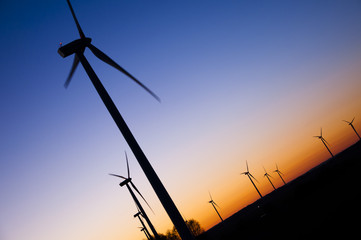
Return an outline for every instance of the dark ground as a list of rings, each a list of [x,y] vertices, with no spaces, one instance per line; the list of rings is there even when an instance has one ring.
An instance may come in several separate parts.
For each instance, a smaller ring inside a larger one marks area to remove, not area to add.
[[[361,176],[361,143],[360,141],[334,157],[326,161],[294,180],[279,188],[236,213],[221,223],[208,230],[196,239],[200,240],[255,239],[331,239],[361,239],[361,222],[360,218],[361,208],[360,204]]]

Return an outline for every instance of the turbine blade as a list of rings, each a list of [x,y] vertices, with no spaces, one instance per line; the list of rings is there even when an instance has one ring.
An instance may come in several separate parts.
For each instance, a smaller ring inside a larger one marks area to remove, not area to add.
[[[219,208],[221,208],[216,204],[217,203],[213,201],[214,205]]]
[[[349,124],[352,122],[345,121],[347,120],[341,120]]]
[[[70,83],[72,77],[79,63],[79,59],[75,53],[74,58],[74,60],[69,74],[64,85],[65,88],[67,88]]]
[[[323,138],[320,139],[326,143],[326,144],[330,146],[330,144]]]
[[[150,206],[146,200],[140,192],[132,182],[131,180],[130,183],[132,186],[140,196],[141,196],[144,201],[148,206],[153,213],[154,214],[155,214],[153,210]]]
[[[267,174],[267,172],[264,166],[262,166],[266,174]]]
[[[351,124],[352,124],[355,118],[355,116],[350,123]]]
[[[71,11],[73,17],[77,27],[79,34],[81,38],[85,38],[85,36],[76,17],[73,9],[71,4],[69,0],[67,0],[67,2]]]
[[[91,44],[88,45],[89,49],[93,52],[93,54],[101,60],[120,71],[121,72],[130,78],[134,81],[145,90],[150,94],[158,101],[160,102],[160,98],[147,87],[129,73],[123,68],[120,66],[114,61],[104,53],[93,45]]]
[[[250,172],[249,174],[254,180],[258,182],[258,181]]]
[[[249,172],[248,163],[246,159],[247,172]]]
[[[276,169],[278,172],[278,166],[276,162]]]
[[[209,191],[209,195],[212,202],[213,201],[212,197]]]
[[[113,174],[109,174],[109,175],[121,178],[126,180],[128,179],[124,177],[119,175]]]
[[[322,137],[322,129],[321,127],[321,132],[320,136]]]
[[[127,167],[128,178],[130,178],[130,173],[128,159],[126,151],[125,150],[125,155],[126,159]]]

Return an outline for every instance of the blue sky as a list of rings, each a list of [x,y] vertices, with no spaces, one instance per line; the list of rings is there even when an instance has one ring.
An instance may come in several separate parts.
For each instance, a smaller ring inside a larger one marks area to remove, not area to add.
[[[218,221],[208,202],[208,189],[226,217],[255,200],[258,196],[248,181],[238,174],[244,170],[246,159],[260,182],[260,192],[267,193],[271,190],[262,176],[262,166],[272,170],[276,161],[286,174],[286,179],[291,180],[327,158],[327,151],[313,138],[323,126],[325,137],[336,153],[356,141],[354,134],[341,120],[355,118],[355,127],[359,128],[360,113],[361,15],[361,1],[123,1],[73,0],[72,4],[85,34],[93,39],[93,44],[107,54],[151,89],[163,100],[159,103],[125,76],[96,58],[87,49],[85,55],[102,81],[175,202],[185,217],[198,219],[204,227],[210,227]],[[134,181],[157,213],[151,217],[159,232],[164,232],[171,224],[140,168],[81,66],[79,66],[68,89],[64,89],[63,85],[71,67],[72,57],[63,59],[56,53],[60,42],[66,44],[79,37],[66,1],[0,1],[1,85],[0,189],[2,194],[0,205],[0,238],[5,240],[38,239],[142,239],[133,216],[135,209],[128,193],[108,173],[125,174],[124,150],[128,151]]]

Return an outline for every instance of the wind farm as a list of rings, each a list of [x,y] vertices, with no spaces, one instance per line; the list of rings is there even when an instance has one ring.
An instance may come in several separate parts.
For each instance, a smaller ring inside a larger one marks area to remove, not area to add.
[[[360,210],[358,198],[360,159],[360,120],[361,19],[359,1],[276,1],[157,1],[106,1],[63,0],[59,1],[3,2],[0,9],[2,38],[1,90],[0,187],[0,240],[33,239],[41,240],[86,239],[127,240],[166,239],[178,240],[185,239],[213,240],[234,239],[303,239],[352,238],[358,234],[357,215]]]

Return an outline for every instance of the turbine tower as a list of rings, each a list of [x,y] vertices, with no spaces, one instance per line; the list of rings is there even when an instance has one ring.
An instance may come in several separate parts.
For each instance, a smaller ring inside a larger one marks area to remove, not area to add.
[[[270,177],[272,177],[272,176],[268,174],[265,168],[263,167],[265,172],[264,177],[266,177],[274,189],[275,191],[276,189],[271,180],[270,181]]]
[[[223,223],[223,220],[221,216],[216,207],[220,208],[219,207],[215,202],[214,202],[210,193],[209,191],[210,200],[209,203],[211,203],[211,204],[221,220]]]
[[[83,66],[91,81],[99,95],[122,134],[136,158],[141,167],[164,208],[177,230],[180,236],[184,240],[193,240],[193,237],[186,225],[173,201],[156,173],[142,150],[133,135],[114,103],[99,79],[87,60],[84,55],[85,48],[89,48],[95,56],[104,62],[115,68],[130,78],[134,81],[159,101],[160,101],[159,97],[157,96],[144,85],[100,50],[91,44],[91,38],[86,37],[81,28],[69,0],[67,0],[69,7],[79,33],[80,38],[66,45],[62,46],[58,49],[58,53],[64,58],[75,53],[73,64],[69,75],[65,83],[66,88],[69,84],[75,70],[79,63],[80,62]]]
[[[347,123],[348,123],[348,126],[349,124],[354,131],[360,140],[361,140],[361,138],[357,131],[356,130],[353,125],[353,120],[354,122],[355,117],[354,117],[351,122],[349,122],[345,120],[342,120]]]
[[[329,145],[327,141],[323,138],[322,133],[322,127],[321,130],[320,136],[313,136],[320,139],[328,151],[331,155],[333,158],[334,156],[327,145]]]
[[[286,183],[285,181],[282,177],[282,175],[284,175],[279,169],[277,163],[276,165],[276,170],[273,172],[276,172],[279,176],[283,182],[285,185]]]
[[[125,153],[127,165],[127,170],[128,176],[127,178],[119,175],[113,174],[109,174],[109,175],[117,177],[124,179],[124,181],[119,184],[121,187],[126,186],[132,197],[136,205],[138,210],[142,213],[142,215],[148,224],[148,225],[153,233],[155,239],[160,239],[159,235],[158,234],[150,220],[140,203],[133,191],[132,188],[140,195],[148,206],[153,211],[143,196],[133,183],[132,180],[132,178],[130,176],[130,172],[129,168],[128,159],[126,153]],[[129,186],[130,184],[131,186],[131,187]]]
[[[262,199],[262,196],[260,192],[253,181],[252,178],[258,182],[249,171],[248,164],[247,160],[246,163],[247,171],[240,174],[242,174],[247,175],[253,185],[260,196]]]

